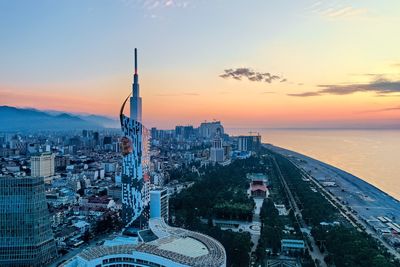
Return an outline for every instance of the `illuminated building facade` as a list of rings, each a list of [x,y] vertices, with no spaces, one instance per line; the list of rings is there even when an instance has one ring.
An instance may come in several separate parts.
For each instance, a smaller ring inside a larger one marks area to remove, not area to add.
[[[137,51],[135,48],[135,67],[134,80],[132,88],[132,95],[130,98],[130,118],[122,113],[129,96],[124,102],[121,108],[120,117],[121,127],[124,135],[121,141],[122,145],[123,162],[122,177],[122,218],[126,228],[146,228],[149,215],[148,203],[149,205],[149,191],[148,187],[150,183],[148,172],[149,166],[149,132],[142,124],[142,100],[140,96],[138,79],[137,64]]]
[[[123,208],[122,217],[125,223],[125,230],[121,235],[110,240],[106,240],[103,245],[90,247],[61,265],[67,267],[88,267],[92,266],[101,267],[121,266],[144,267],[201,267],[205,266],[216,267],[226,267],[226,255],[224,247],[216,240],[206,235],[179,228],[167,226],[168,214],[168,190],[164,188],[154,188],[150,192],[149,165],[150,160],[149,145],[150,132],[142,125],[141,114],[141,99],[139,95],[139,89],[137,71],[137,54],[135,49],[135,72],[132,97],[130,98],[131,114],[129,118],[123,114],[124,107],[129,97],[123,103],[120,114],[121,124],[124,135],[122,139],[123,168],[122,173],[122,200]]]

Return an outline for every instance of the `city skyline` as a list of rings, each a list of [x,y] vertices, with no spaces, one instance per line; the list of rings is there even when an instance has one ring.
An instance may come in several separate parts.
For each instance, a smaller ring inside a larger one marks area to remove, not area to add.
[[[397,125],[400,118],[399,94],[400,90],[400,36],[396,34],[399,17],[400,4],[396,1],[307,1],[271,3],[263,1],[229,3],[222,1],[211,3],[200,1],[128,1],[43,2],[31,3],[0,2],[3,42],[0,48],[1,61],[0,68],[0,104],[13,106],[117,116],[120,102],[125,98],[132,71],[133,48],[138,47],[146,61],[142,63],[141,84],[147,89],[143,91],[143,121],[149,127],[169,128],[181,124],[198,124],[205,120],[223,120],[227,127],[382,127]]]
[[[237,267],[245,266],[342,267],[400,267],[400,185],[398,165],[400,146],[400,15],[400,0],[292,0],[215,1],[193,0],[58,0],[26,1],[0,0],[0,235],[0,266],[106,267],[110,266],[161,267]]]

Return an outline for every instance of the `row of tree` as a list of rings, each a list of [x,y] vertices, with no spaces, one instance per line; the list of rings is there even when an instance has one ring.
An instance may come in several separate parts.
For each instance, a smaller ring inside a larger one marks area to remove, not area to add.
[[[312,234],[317,241],[322,251],[327,250],[328,254],[325,259],[326,263],[338,267],[345,267],[349,266],[356,267],[362,267],[366,266],[377,267],[400,267],[400,263],[392,259],[391,255],[375,241],[372,237],[365,233],[359,233],[351,224],[343,224],[339,226],[331,227],[321,227],[320,222],[334,220],[340,218],[340,214],[320,193],[316,193],[311,190],[309,184],[303,180],[300,170],[291,162],[286,158],[278,154],[271,152],[275,157],[280,167],[282,174],[297,197],[298,203],[302,210],[303,217],[313,226]]]
[[[260,213],[261,229],[261,234],[256,251],[256,258],[263,260],[266,256],[266,250],[270,249],[272,253],[276,253],[280,251],[281,242],[282,236],[283,225],[279,217],[278,210],[275,208],[274,203],[270,197],[264,200]]]
[[[336,220],[341,217],[339,213],[320,193],[312,191],[309,184],[302,179],[302,175],[299,169],[291,162],[286,158],[278,154],[274,154],[277,162],[280,168],[281,172],[296,198],[297,203],[302,212],[303,217],[307,224],[311,224],[312,226],[316,226],[325,221],[331,221]]]
[[[400,263],[395,261],[391,262],[389,254],[381,249],[376,241],[372,237],[367,234],[358,232],[354,228],[350,228],[342,226],[330,227],[325,227],[319,226],[313,228],[312,233],[315,238],[319,241],[319,245],[322,250],[326,249],[329,253],[325,258],[325,262],[328,264],[335,264],[336,267],[348,266],[361,267],[367,266],[380,267],[396,267],[400,266]]]

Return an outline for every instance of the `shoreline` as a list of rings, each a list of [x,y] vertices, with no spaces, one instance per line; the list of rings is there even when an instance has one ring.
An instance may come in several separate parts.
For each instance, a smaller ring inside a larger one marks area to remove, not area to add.
[[[338,199],[345,205],[352,209],[356,215],[369,224],[373,226],[380,227],[377,217],[384,216],[389,218],[398,224],[400,221],[400,201],[387,193],[358,177],[336,167],[297,152],[269,144],[263,144],[263,146],[292,160],[295,161],[296,165],[308,173]]]
[[[267,143],[291,150],[324,162],[352,174],[373,185],[398,200],[400,200],[400,182],[398,172],[398,164],[397,155],[400,150],[400,131],[388,130],[376,131],[360,130],[362,131],[346,130],[286,130],[272,129],[274,130],[256,128],[258,129],[238,130],[232,130],[228,133],[236,136],[245,135],[250,131],[260,134],[262,143]]]

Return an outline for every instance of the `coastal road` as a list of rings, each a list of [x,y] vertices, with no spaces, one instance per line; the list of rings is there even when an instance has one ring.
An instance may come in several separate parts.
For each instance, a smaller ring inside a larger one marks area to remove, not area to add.
[[[318,179],[310,175],[307,171],[306,166],[312,166],[312,170],[316,170],[318,168],[319,171],[323,173],[325,166],[330,166],[295,152],[277,147],[269,146],[268,148],[280,154],[286,158],[296,166],[301,172],[304,178],[309,179],[313,184],[319,191],[333,206],[337,208],[344,217],[354,226],[360,231],[364,231],[365,232],[374,238],[388,250],[395,258],[400,259],[400,253],[396,251],[393,247],[388,244],[386,240],[375,232],[369,224],[365,221],[361,219],[360,215],[356,215],[347,205],[343,204],[337,196],[329,191],[324,187],[320,184]],[[378,208],[381,210],[387,210],[387,208],[382,208],[382,206],[376,206]],[[375,206],[366,206],[370,209],[374,208]],[[393,205],[389,205],[389,209],[391,210]],[[369,191],[369,195],[374,192]],[[375,194],[374,196],[376,197],[380,196]],[[398,209],[398,207],[393,207],[394,209]],[[356,206],[352,206],[353,210]],[[333,169],[331,166],[329,170]],[[388,206],[387,202],[384,203]],[[305,165],[302,163],[306,163]],[[397,205],[397,201],[395,205]]]
[[[310,175],[294,161],[287,157],[286,158],[290,161],[300,170],[304,178],[308,178],[320,191],[323,195],[333,206],[337,208],[340,212],[357,230],[365,232],[374,238],[384,246],[395,258],[400,259],[400,254],[391,246],[369,226],[366,222],[362,220],[357,216],[353,215],[350,209],[345,205],[338,200],[337,197],[323,187],[314,177]],[[359,227],[360,224],[363,227]],[[353,222],[356,221],[356,223]]]
[[[285,189],[286,194],[289,200],[290,207],[291,207],[294,212],[295,217],[298,224],[300,228],[308,228],[308,227],[303,219],[301,211],[298,207],[296,202],[290,189],[286,181],[281,172],[279,165],[276,161],[275,157],[272,156],[274,164],[276,168],[281,181]],[[319,263],[319,266],[323,267],[327,267],[327,265],[324,260],[324,256],[325,256],[319,249],[312,235],[304,236],[304,234],[302,231],[303,239],[306,240],[310,240],[311,245],[311,249],[309,246],[308,242],[305,242],[311,257],[314,261],[315,263],[316,259]]]

